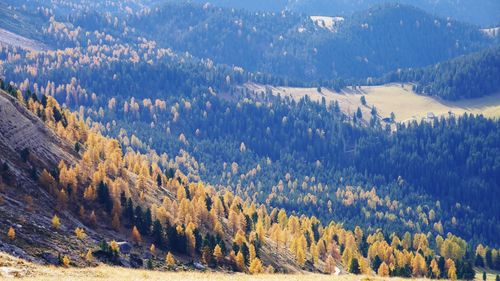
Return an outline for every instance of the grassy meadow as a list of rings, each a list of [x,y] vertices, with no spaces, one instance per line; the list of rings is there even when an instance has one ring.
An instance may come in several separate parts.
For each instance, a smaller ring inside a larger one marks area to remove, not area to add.
[[[423,118],[427,117],[427,113],[432,113],[436,116],[448,116],[450,111],[457,116],[465,113],[482,114],[486,117],[492,118],[496,118],[500,117],[500,93],[479,98],[473,99],[465,99],[454,102],[441,100],[434,97],[419,95],[412,91],[412,86],[408,84],[402,86],[399,84],[390,84],[379,86],[364,86],[359,89],[354,90],[349,88],[339,93],[322,87],[321,92],[314,88],[275,87],[271,88],[274,95],[288,96],[294,99],[298,100],[308,95],[311,100],[320,101],[324,97],[327,103],[338,101],[340,107],[343,112],[352,116],[356,111],[358,107],[362,110],[364,120],[369,120],[372,105],[376,107],[379,115],[382,119],[390,116],[393,111],[397,122],[401,122],[415,120],[419,121]],[[256,92],[265,92],[265,87],[255,84],[248,84],[247,87]],[[365,96],[367,105],[363,106],[360,100],[362,96]]]

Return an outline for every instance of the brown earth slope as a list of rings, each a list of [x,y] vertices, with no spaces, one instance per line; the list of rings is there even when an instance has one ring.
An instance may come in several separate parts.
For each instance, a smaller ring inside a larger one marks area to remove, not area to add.
[[[36,181],[42,169],[53,170],[61,160],[71,164],[76,162],[78,156],[69,143],[62,140],[40,120],[15,99],[3,92],[0,92],[0,158],[4,176],[0,181],[0,251],[14,254],[28,260],[32,260],[42,263],[53,262],[58,254],[74,255],[75,250],[87,247],[89,243],[95,243],[92,235],[85,241],[77,241],[71,233],[77,226],[86,229],[88,234],[93,234],[92,230],[87,228],[70,212],[58,210],[55,199]],[[65,222],[59,230],[51,229],[51,220],[55,213]],[[16,230],[16,238],[15,243],[10,243],[6,233],[11,226]],[[21,155],[23,150],[30,152],[25,162]]]

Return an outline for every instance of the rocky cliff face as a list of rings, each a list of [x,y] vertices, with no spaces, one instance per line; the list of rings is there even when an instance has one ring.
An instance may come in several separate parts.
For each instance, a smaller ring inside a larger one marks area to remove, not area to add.
[[[14,166],[20,166],[26,168],[18,162],[22,160],[20,156],[23,150],[29,151],[30,162],[34,161],[38,168],[50,168],[56,166],[61,159],[68,163],[72,163],[76,162],[77,155],[73,152],[69,143],[63,141],[59,138],[49,129],[45,125],[38,117],[34,115],[15,99],[3,92],[0,95],[0,150],[2,153],[2,158],[9,158],[2,160],[7,161]]]
[[[56,263],[58,254],[74,255],[95,243],[93,232],[82,224],[77,217],[69,212],[58,210],[56,200],[38,183],[38,177],[43,169],[53,170],[62,159],[68,164],[75,163],[79,156],[72,149],[70,144],[62,140],[40,120],[15,99],[4,92],[0,91],[0,219],[0,250],[28,260],[44,263]],[[72,233],[76,227],[85,228],[91,235],[84,241],[78,240]],[[64,222],[59,230],[51,229],[51,219],[56,213]],[[14,242],[7,237],[7,230],[11,227],[15,228],[16,236]]]

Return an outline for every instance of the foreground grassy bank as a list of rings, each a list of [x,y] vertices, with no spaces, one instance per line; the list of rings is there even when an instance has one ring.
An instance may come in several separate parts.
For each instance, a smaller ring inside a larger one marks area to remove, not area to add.
[[[79,281],[100,280],[98,281],[125,280],[152,280],[150,281],[171,280],[196,281],[201,280],[213,281],[224,280],[247,281],[280,281],[284,280],[291,281],[307,280],[324,281],[379,281],[388,280],[392,281],[413,280],[420,281],[428,279],[381,278],[377,276],[343,275],[336,276],[332,275],[312,274],[298,274],[288,275],[276,274],[248,275],[239,273],[235,274],[231,273],[197,272],[163,272],[143,270],[126,269],[117,267],[100,266],[95,268],[75,269],[66,269],[51,267],[41,267],[30,276],[21,278],[15,280],[59,281],[66,280]],[[490,272],[487,276],[487,281],[495,280],[495,275]],[[482,274],[477,273],[475,280],[482,280]]]
[[[315,274],[300,274],[288,275],[276,274],[248,275],[239,273],[235,274],[230,273],[194,272],[162,272],[143,270],[135,270],[104,266],[100,266],[95,268],[77,269],[43,268],[27,277],[23,277],[17,280],[49,281],[62,280],[82,281],[95,280],[103,281],[120,280],[149,280],[153,281],[168,280],[181,280],[185,281],[212,280],[259,281],[279,281],[284,280],[291,281],[308,280],[323,281],[330,280],[360,281],[405,280],[400,278],[388,278],[372,277],[352,275],[339,275],[339,276]],[[412,279],[415,280],[425,280],[423,279]]]
[[[348,281],[369,280],[404,280],[397,278],[384,278],[353,275],[345,275],[335,276],[331,275],[311,274],[310,273],[289,275],[275,274],[250,275],[239,273],[209,272],[164,272],[139,269],[132,269],[102,265],[96,267],[80,268],[66,268],[51,266],[43,266],[31,263],[4,253],[0,252],[0,280],[11,277],[15,277],[15,280],[52,281],[87,281],[96,280],[100,281],[123,280],[149,280],[153,281],[158,280],[181,280],[185,281],[196,280],[220,280],[255,281],[264,280],[275,281],[288,280],[286,281],[311,280],[319,281],[328,280],[344,280]]]
[[[166,280],[175,280],[192,281],[205,280],[212,281],[225,280],[248,281],[279,281],[283,280],[292,281],[306,280],[323,281],[381,281],[385,280],[396,281],[411,280],[420,281],[429,279],[420,278],[416,279],[392,278],[384,278],[376,276],[371,276],[344,274],[336,276],[334,275],[314,274],[310,273],[285,275],[281,274],[272,274],[250,275],[239,273],[209,272],[165,272],[140,269],[133,269],[100,265],[96,267],[82,268],[66,268],[50,266],[42,266],[27,262],[0,252],[0,279],[34,281],[91,281],[132,280],[136,281],[145,280],[155,281]],[[488,272],[487,277],[487,281],[493,281],[498,272]],[[482,280],[482,270],[476,269],[476,280]]]

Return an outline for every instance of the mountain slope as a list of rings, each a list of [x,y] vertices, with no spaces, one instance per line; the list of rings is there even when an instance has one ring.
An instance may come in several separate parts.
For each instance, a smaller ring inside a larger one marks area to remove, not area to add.
[[[498,24],[500,20],[498,14],[500,11],[500,2],[493,0],[484,0],[478,1],[442,0],[438,1],[430,0],[415,1],[411,0],[399,0],[398,3],[413,5],[430,13],[438,15],[444,18],[450,17],[454,19],[479,25],[487,25]],[[396,1],[378,0],[361,0],[357,1],[341,0],[295,0],[290,2],[287,8],[298,12],[302,12],[310,14],[335,15],[348,15],[372,7],[370,6],[386,3],[391,3]]]
[[[251,64],[263,58],[263,66],[286,74],[283,84],[294,74],[313,82],[320,67],[326,78],[343,64],[348,67],[343,74],[364,76],[403,64],[416,65],[490,45],[473,27],[446,20],[446,24],[411,7],[393,5],[378,7],[345,20],[338,28],[329,30],[312,23],[311,18],[285,13],[277,16],[186,5],[171,10],[135,10],[122,6],[115,21],[110,15],[113,10],[85,13],[99,1],[80,0],[67,16],[47,18],[43,39],[55,41],[58,51],[32,52],[10,48],[0,50],[2,71],[19,86],[20,92],[7,85],[8,91],[30,110],[17,115],[13,105],[3,120],[6,138],[0,141],[11,159],[2,168],[2,193],[7,196],[5,231],[0,231],[2,246],[18,248],[45,262],[61,264],[44,253],[69,255],[75,265],[95,264],[86,256],[93,253],[99,262],[164,270],[180,267],[249,272],[276,271],[362,272],[370,275],[380,270],[382,259],[395,276],[446,278],[453,265],[459,278],[469,278],[476,243],[498,246],[500,212],[498,204],[500,122],[476,116],[463,116],[410,125],[381,123],[377,109],[361,103],[357,112],[340,113],[339,105],[324,99],[293,99],[269,95],[270,86],[253,91],[239,85],[255,77],[238,66],[230,67],[163,48],[169,44],[187,44],[183,50],[218,51],[219,57]],[[135,25],[151,15],[153,24],[167,20],[164,33],[178,41],[158,43]],[[39,130],[22,121],[31,117],[42,119],[44,127],[58,137],[42,137],[47,144],[36,150],[37,143],[22,137],[37,138],[22,129]],[[16,204],[31,206],[36,210],[49,206],[37,227],[22,214],[31,214],[28,207],[18,214]],[[425,43],[398,34],[414,30],[421,40],[432,40],[445,49],[433,54]],[[132,256],[104,243],[98,246],[97,241],[126,240],[132,248]],[[16,172],[22,180],[32,176],[32,182],[16,190]],[[86,228],[87,238],[73,238],[76,226]],[[43,202],[26,196],[41,190],[48,196]],[[322,55],[316,59],[300,51],[309,49]],[[326,54],[346,59],[334,65]],[[61,218],[62,226],[50,222],[54,213]],[[204,33],[208,30],[223,41],[216,42]],[[40,232],[43,248],[33,247]],[[405,52],[416,51],[408,58],[398,51],[400,45]],[[164,261],[170,251],[178,262]],[[441,273],[428,271],[432,261]],[[63,151],[51,150],[62,140]],[[469,243],[449,233],[454,233],[469,239]],[[21,119],[19,128],[11,118]],[[487,257],[480,246],[477,254]],[[413,22],[408,28],[405,16]],[[62,1],[70,6],[77,1]],[[317,94],[323,88],[312,88]]]
[[[71,164],[76,163],[78,157],[73,150],[68,142],[61,139],[51,130],[46,128],[45,124],[11,96],[0,90],[0,157],[2,168],[0,183],[1,198],[0,211],[0,229],[7,229],[13,225],[17,225],[16,229],[19,242],[14,245],[9,245],[7,238],[2,238],[3,243],[0,243],[0,250],[12,253],[27,259],[39,262],[57,259],[57,252],[66,253],[73,251],[73,247],[80,248],[86,246],[70,236],[65,236],[61,232],[71,232],[73,227],[84,227],[88,233],[92,233],[70,212],[60,212],[55,199],[43,188],[37,180],[40,169],[53,170],[61,160]],[[51,230],[49,226],[52,216],[56,213],[67,222],[60,232]]]
[[[400,68],[424,66],[478,50],[492,44],[496,40],[481,33],[477,27],[433,16],[410,6],[394,4],[377,6],[366,11],[357,13],[347,18],[336,28],[336,33],[316,25],[309,17],[288,12],[282,14],[264,13],[250,13],[244,11],[184,4],[168,4],[133,18],[128,22],[160,45],[182,52],[187,51],[198,57],[209,58],[219,63],[240,66],[247,70],[286,76],[307,81],[325,79],[376,76]]]
[[[37,40],[43,37],[41,35],[39,32],[39,27],[43,24],[44,20],[44,16],[39,12],[35,12],[23,9],[21,5],[9,5],[13,3],[8,3],[3,0],[0,4],[0,28],[10,31],[22,36],[32,39]]]
[[[106,261],[116,265],[137,267],[137,260],[142,266],[142,257],[151,243],[157,243],[153,238],[149,238],[149,231],[154,234],[155,228],[143,232],[144,246],[136,245],[131,252],[137,255],[114,257],[102,250],[96,250],[99,241],[104,240],[108,241],[115,240],[131,241],[133,237],[121,227],[112,229],[106,218],[110,211],[95,204],[86,204],[75,196],[85,196],[83,190],[86,185],[85,175],[94,168],[87,166],[80,166],[87,160],[67,140],[76,136],[67,136],[60,120],[52,128],[48,128],[50,121],[46,124],[12,96],[0,90],[0,149],[1,153],[0,202],[0,229],[15,228],[15,241],[8,238],[6,232],[1,232],[0,250],[39,263],[57,264],[61,262],[59,255],[69,256],[73,265],[83,266],[90,263],[84,259],[86,251],[91,249],[100,261]],[[145,185],[140,193],[134,188],[127,191],[133,200],[153,206],[163,205],[160,199],[171,198],[175,199],[166,188],[152,188],[153,183],[143,179],[127,170],[123,170],[120,177],[124,179],[128,178],[132,185],[138,184]],[[303,269],[312,270],[311,266],[306,266],[301,269],[285,249],[272,250],[273,242],[261,241],[258,249],[259,257],[266,263],[281,271],[288,272],[297,272]],[[77,171],[78,187],[69,183],[67,187],[57,184],[65,179],[72,181],[71,173]],[[179,262],[188,262],[189,256],[184,250],[175,254]],[[93,208],[98,216],[97,222],[87,215],[88,211],[81,211],[84,205],[86,209]],[[86,234],[85,238],[75,237],[75,228],[82,228]],[[46,103],[52,104],[54,112],[62,109],[50,97]],[[52,219],[56,214],[62,223],[60,227],[54,227]],[[55,180],[47,180],[47,170],[56,175]],[[65,110],[61,120],[74,118]],[[35,105],[33,110],[37,111],[38,104],[30,97],[29,105]],[[45,110],[39,113],[44,118],[53,112]],[[81,150],[89,149],[89,143],[81,143]],[[224,235],[222,239],[231,241],[233,237]],[[165,247],[158,243],[157,248],[161,251]],[[154,258],[156,263],[164,257],[159,256]],[[98,200],[100,195],[100,186],[97,191]],[[197,231],[196,238],[203,239]],[[61,197],[65,192],[69,197]],[[68,130],[73,122],[69,121]],[[58,130],[57,135],[52,129]],[[86,134],[77,137],[87,137]]]
[[[284,0],[262,1],[240,1],[218,0],[207,1],[205,0],[192,0],[190,1],[201,3],[211,3],[217,6],[233,8],[242,8],[254,11],[270,11],[279,12],[283,10],[287,10],[310,15],[348,16],[352,14],[369,8],[375,5],[387,3],[392,3],[397,1],[379,0],[360,0],[356,1],[344,0]],[[420,8],[429,13],[435,14],[445,18],[451,17],[457,20],[468,22],[479,25],[486,25],[498,24],[500,20],[498,13],[500,10],[500,4],[494,0],[469,1],[449,0],[442,0],[438,1],[428,0],[419,1],[405,0],[398,1],[398,3],[410,4]],[[185,0],[177,0],[180,2]]]
[[[345,20],[339,30],[340,40],[325,41],[323,46],[318,47],[318,58],[324,57],[332,59],[334,63],[342,62],[341,55],[334,55],[339,53],[348,58],[361,69],[364,69],[363,77],[372,76],[376,73],[382,73],[400,68],[424,66],[442,61],[462,54],[480,50],[485,36],[474,27],[452,20],[432,16],[419,9],[410,6],[395,4],[377,6],[355,14]],[[346,44],[348,48],[342,50],[342,44]],[[325,66],[330,61],[324,60]],[[347,63],[342,68],[348,69]],[[321,56],[321,52],[329,54]],[[360,69],[356,72],[363,73]]]
[[[421,150],[410,137],[398,144],[398,136],[392,137],[384,129],[378,117],[374,118],[371,106],[359,106],[365,121],[353,114],[359,105],[359,96],[346,114],[341,114],[327,98],[316,103],[309,100],[294,101],[266,96],[268,89],[264,87],[256,92],[238,89],[237,85],[252,75],[237,68],[222,67],[209,60],[198,60],[188,55],[178,55],[169,50],[156,47],[154,41],[142,41],[136,44],[115,44],[110,47],[90,44],[88,48],[68,48],[59,56],[52,56],[50,52],[31,55],[10,49],[4,50],[0,56],[8,59],[15,53],[21,57],[13,62],[7,61],[3,64],[7,77],[14,79],[22,90],[52,95],[61,102],[100,123],[103,133],[116,138],[122,144],[148,154],[151,148],[186,161],[175,168],[184,172],[193,181],[201,180],[212,183],[219,189],[229,188],[243,198],[251,198],[270,207],[282,207],[289,211],[314,215],[326,223],[334,219],[350,227],[359,225],[373,231],[382,226],[387,232],[424,231],[439,233],[428,219],[417,212],[418,205],[427,213],[434,212],[435,224],[441,224],[445,233],[451,231],[469,239],[475,237],[482,242],[496,243],[497,218],[491,215],[493,209],[482,203],[496,200],[491,196],[480,202],[481,190],[494,193],[496,185],[489,173],[497,170],[492,144],[486,142],[472,129],[463,130],[461,120],[447,124],[442,141],[436,142],[436,132],[425,125],[408,129],[408,134],[413,135],[428,148]],[[351,204],[340,195],[345,191],[360,193],[370,192],[375,186],[377,198],[388,198],[399,203],[397,208],[381,204],[363,212],[363,199]],[[431,160],[440,155],[435,151],[456,146],[456,141],[449,132],[465,131],[465,138],[457,140],[472,153],[456,153],[449,159]],[[456,182],[453,176],[443,177],[450,164],[478,180]],[[487,127],[485,134],[496,140],[494,130],[496,123],[480,118],[470,120],[472,126]],[[364,163],[363,159],[386,153],[393,156],[383,158],[384,169],[380,170],[380,161]],[[414,155],[428,160],[419,162],[419,169],[412,169],[413,161],[408,155]],[[405,179],[408,187],[405,191],[397,188],[400,176]],[[453,224],[452,217],[468,223],[466,227]],[[484,156],[482,161],[474,160],[476,153]],[[457,202],[467,207],[463,209],[455,207]],[[443,187],[437,190],[437,184],[429,185],[430,180]],[[440,201],[441,208],[435,209],[436,201]],[[414,208],[413,212],[405,212],[407,207]],[[123,52],[118,62],[115,55]],[[474,196],[462,196],[466,192],[470,192]],[[382,112],[388,118],[391,112]],[[371,144],[382,142],[376,148]],[[382,211],[385,216],[375,216]],[[463,167],[465,161],[471,164]],[[478,147],[474,142],[483,143]],[[286,190],[289,185],[293,192]]]
[[[44,176],[45,171],[55,174],[60,174],[58,167],[62,162],[71,167],[77,165],[81,160],[81,155],[76,152],[73,145],[56,133],[43,122],[40,117],[35,115],[16,99],[0,89],[0,159],[2,167],[0,182],[0,194],[1,198],[0,211],[1,215],[0,228],[5,230],[14,225],[16,233],[15,243],[10,243],[7,237],[2,237],[1,250],[38,263],[58,264],[58,254],[69,256],[75,265],[84,265],[81,255],[89,249],[95,248],[100,239],[126,239],[126,235],[117,232],[109,231],[109,226],[100,223],[93,225],[73,208],[62,205],[61,198],[53,194],[54,190],[47,186]],[[78,239],[73,232],[77,227],[82,228],[87,235],[85,239]],[[51,227],[53,215],[57,215],[62,223],[59,229]],[[55,109],[58,105],[53,103]],[[0,234],[4,236],[6,232]]]
[[[446,245],[435,247],[428,242],[427,234],[415,233],[412,244],[412,234],[406,233],[400,240],[395,232],[388,241],[381,230],[364,233],[362,229],[348,230],[333,222],[324,225],[314,217],[287,215],[285,210],[274,208],[268,212],[267,207],[224,190],[217,191],[211,186],[189,181],[189,177],[174,169],[187,160],[176,157],[175,162],[167,162],[168,155],[157,155],[152,149],[145,155],[136,153],[129,146],[124,154],[117,140],[100,136],[98,123],[91,130],[76,114],[64,109],[50,96],[42,96],[41,101],[34,95],[24,96],[10,88],[9,93],[17,96],[17,101],[1,91],[2,116],[0,129],[17,132],[0,140],[9,157],[2,162],[1,207],[2,215],[1,226],[10,231],[1,233],[3,250],[35,261],[68,266],[93,264],[92,254],[101,262],[124,266],[143,267],[163,269],[176,267],[175,262],[165,261],[165,253],[173,252],[178,262],[190,268],[205,268],[189,261],[197,260],[214,269],[226,269],[251,273],[272,272],[344,272],[371,274],[378,266],[375,256],[390,263],[392,255],[401,259],[394,267],[396,276],[409,276],[411,268],[415,271],[428,265],[410,265],[410,259],[425,264],[425,259],[442,264],[441,277],[446,277],[445,260],[456,263],[460,278],[470,278],[473,274],[470,257],[466,255],[467,242],[451,234],[444,237],[436,235],[436,243]],[[23,136],[22,128],[41,130],[42,141],[75,143],[73,153],[69,144],[61,145],[65,152],[56,150],[51,155],[43,149],[38,150],[29,142],[32,153],[22,153],[17,158],[12,151],[16,137]],[[96,250],[97,241],[112,239],[133,241],[130,254],[113,241],[108,245],[103,241]],[[49,174],[45,168],[37,177],[38,161],[41,157],[47,164],[63,159]],[[35,116],[19,106],[18,102],[25,104],[55,132],[59,138],[47,133]],[[28,171],[39,180],[14,190],[17,181],[21,187]],[[47,190],[43,199],[25,197],[42,189]],[[62,224],[53,220],[49,227],[52,211],[60,216]],[[13,128],[9,118],[18,118],[20,126]],[[26,208],[19,212],[21,197],[25,200]],[[430,276],[425,269],[416,276]],[[87,237],[81,236],[81,229],[88,233]],[[24,168],[20,158],[31,168]],[[389,250],[391,257],[383,257]],[[61,260],[55,254],[65,255]],[[26,219],[27,214],[37,214]]]
[[[391,73],[380,79],[376,83],[399,82],[412,82],[417,84],[414,87],[415,91],[421,94],[434,96],[442,98],[446,100],[455,100],[480,97],[494,94],[500,91],[500,59],[500,47],[495,47],[480,52],[460,57],[425,68],[404,70],[396,73]]]

